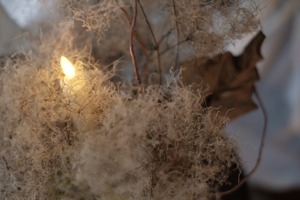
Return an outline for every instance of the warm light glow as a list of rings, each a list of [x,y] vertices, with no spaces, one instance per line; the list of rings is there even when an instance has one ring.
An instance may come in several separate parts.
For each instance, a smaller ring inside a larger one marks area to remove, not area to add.
[[[65,75],[67,79],[72,79],[75,75],[75,70],[72,63],[65,57],[63,56],[62,55],[60,60],[61,66]]]

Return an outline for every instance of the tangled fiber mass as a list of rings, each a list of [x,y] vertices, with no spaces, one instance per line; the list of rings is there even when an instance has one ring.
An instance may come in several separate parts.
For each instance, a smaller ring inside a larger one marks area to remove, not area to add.
[[[145,87],[140,91],[128,79],[128,75],[120,78],[120,82],[112,81],[116,76],[115,71],[109,70],[108,63],[121,56],[120,71],[129,65],[129,30],[124,17],[132,18],[133,1],[129,0],[116,1],[100,0],[58,0],[65,15],[60,21],[39,37],[31,40],[32,50],[7,56],[0,57],[0,198],[6,200],[36,199],[137,200],[143,199],[164,200],[205,200],[215,196],[221,186],[228,184],[227,179],[233,166],[239,167],[234,144],[224,133],[227,119],[218,115],[217,109],[205,106],[203,91],[193,91],[190,86],[183,86],[177,76],[167,73],[162,85],[147,84],[146,73],[142,74]],[[164,68],[163,72],[169,72],[174,62],[176,48],[170,48],[183,40],[194,47],[192,57],[196,55],[208,55],[225,47],[231,41],[256,28],[255,8],[243,1],[173,0],[173,5],[168,1],[140,1],[139,14],[144,8],[160,46],[154,46],[145,21],[146,16],[138,16],[136,29],[134,34],[137,62],[145,72],[152,72],[156,67],[154,52],[165,49],[167,53],[161,53],[161,64]],[[70,85],[64,83],[64,77],[58,61],[63,54],[77,66],[77,81]],[[179,55],[184,59],[184,52],[191,52],[184,46],[183,51],[179,51]]]
[[[34,58],[27,54],[27,57],[7,59],[0,76],[1,84],[0,94],[1,98],[0,110],[1,114],[1,169],[0,173],[1,181],[1,198],[6,199],[47,199],[68,198],[72,199],[81,197],[86,200],[90,197],[102,199],[146,199],[151,197],[155,199],[192,199],[208,195],[221,185],[225,183],[231,166],[237,163],[233,145],[224,134],[225,119],[218,116],[216,110],[202,107],[203,99],[201,93],[196,93],[187,87],[180,87],[174,80],[162,87],[155,86],[145,89],[144,95],[131,95],[110,83],[105,74],[96,69],[89,71],[90,75],[85,77],[90,87],[85,88],[86,105],[75,107],[70,103],[70,97],[63,94],[58,79],[60,75],[59,68],[43,68],[34,67]]]

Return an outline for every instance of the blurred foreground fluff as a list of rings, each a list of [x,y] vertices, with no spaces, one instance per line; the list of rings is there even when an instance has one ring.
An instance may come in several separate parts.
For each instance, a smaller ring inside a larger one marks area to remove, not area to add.
[[[194,91],[188,86],[181,85],[178,77],[173,75],[160,86],[148,83],[141,93],[135,87],[125,81],[121,85],[111,81],[115,74],[95,61],[101,55],[102,60],[107,61],[115,57],[117,51],[123,58],[124,63],[128,65],[128,42],[129,32],[126,23],[122,27],[123,32],[118,25],[124,18],[120,17],[123,9],[131,11],[132,1],[79,1],[67,0],[62,5],[67,11],[66,17],[45,34],[40,36],[38,40],[32,40],[33,51],[8,56],[1,59],[0,88],[0,195],[1,199],[87,199],[128,200],[132,199],[177,200],[211,199],[215,196],[220,186],[225,185],[232,166],[239,166],[233,143],[223,134],[227,119],[219,115],[216,109],[205,106],[203,91]],[[224,46],[228,38],[219,39],[222,34],[214,32],[215,28],[204,30],[205,36],[200,40],[199,24],[206,22],[212,26],[217,26],[215,22],[202,19],[196,23],[196,18],[184,17],[188,10],[184,10],[186,4],[174,1],[180,9],[177,16],[178,25],[189,32],[178,32],[179,36],[189,41],[195,49],[195,55],[204,53],[202,47],[208,49],[205,54],[213,53],[216,49],[210,49],[218,39],[220,46],[215,46],[219,52]],[[67,94],[64,87],[70,87],[61,83],[64,77],[58,61],[62,55],[66,55],[77,67],[77,72],[84,83],[80,90]],[[237,15],[243,11],[251,14],[250,10],[242,9],[233,1],[227,1],[226,5],[218,1],[190,1],[200,5],[199,9],[215,11],[222,7],[217,14],[226,15],[230,19],[242,20],[245,16]],[[161,57],[164,69],[168,72],[174,60],[175,49]],[[152,7],[167,8],[164,13],[172,14],[166,2],[160,4],[157,0],[144,5],[145,10],[151,14]],[[141,55],[137,59],[140,65],[148,65],[150,73],[156,65],[153,58],[142,58],[141,50],[135,53]],[[160,47],[170,48],[172,42],[176,44],[180,40],[174,40],[175,33],[170,33],[169,40],[163,40]],[[140,33],[149,32],[145,23],[138,22],[135,37]],[[164,26],[164,21],[156,30],[160,38],[168,31],[160,31]],[[149,40],[142,37],[146,44],[153,47],[149,54],[158,49]],[[92,31],[96,31],[96,35],[78,28],[78,23]],[[174,26],[173,17],[167,18],[166,24]],[[209,15],[207,11],[204,17],[215,21],[215,16]],[[232,40],[241,36],[239,31],[237,35],[227,35]],[[213,39],[212,43],[203,43],[205,38]],[[233,25],[238,25],[239,21],[231,21]],[[109,21],[118,18],[118,22]],[[219,37],[210,37],[214,33]],[[119,27],[117,31],[112,30]],[[149,34],[144,35],[150,38]]]
[[[104,74],[97,70],[90,71],[90,75],[87,81],[91,87],[88,93],[86,104],[76,110],[72,109],[67,97],[63,96],[57,77],[61,76],[58,67],[38,67],[38,61],[36,57],[29,55],[21,58],[7,59],[1,74],[1,108],[1,162],[1,198],[8,199],[71,199],[145,199],[152,197],[156,199],[192,199],[196,197],[205,197],[215,192],[218,187],[226,182],[230,167],[237,162],[232,144],[224,135],[225,119],[217,115],[216,110],[202,107],[203,99],[200,93],[194,93],[188,88],[179,86],[174,82],[169,83],[162,87],[149,87],[145,90],[145,94],[137,97],[126,95],[108,81]],[[86,122],[90,127],[80,132],[74,125],[74,120]]]

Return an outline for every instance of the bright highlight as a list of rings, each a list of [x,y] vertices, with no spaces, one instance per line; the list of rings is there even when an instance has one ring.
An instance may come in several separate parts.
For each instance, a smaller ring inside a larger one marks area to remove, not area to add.
[[[67,79],[72,79],[75,75],[75,70],[72,63],[65,57],[63,56],[62,55],[60,61],[62,69]]]

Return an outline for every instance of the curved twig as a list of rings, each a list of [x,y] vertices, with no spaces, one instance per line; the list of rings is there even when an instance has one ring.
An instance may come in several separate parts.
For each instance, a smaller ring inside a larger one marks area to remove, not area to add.
[[[218,195],[224,196],[230,194],[238,189],[254,174],[259,166],[260,163],[262,158],[266,135],[267,131],[268,119],[267,112],[259,94],[256,88],[254,88],[254,94],[261,108],[264,118],[264,120],[263,131],[259,148],[258,156],[254,167],[253,168],[237,185],[230,189],[226,191],[218,193],[220,194]]]
[[[148,54],[146,46],[143,42],[139,35],[139,33],[138,35],[136,31],[134,34],[134,36],[135,38],[142,50],[143,53],[147,58]],[[119,7],[122,12],[123,13],[125,17],[127,22],[128,22],[129,27],[131,27],[131,21],[130,17],[128,13],[124,8],[120,6],[121,7]]]
[[[133,45],[133,38],[136,24],[137,18],[137,1],[139,0],[135,0],[134,7],[134,14],[131,25],[130,34],[130,54],[132,62],[134,69],[136,80],[138,85],[142,90],[142,84],[138,69],[137,64],[136,58]]]

